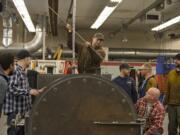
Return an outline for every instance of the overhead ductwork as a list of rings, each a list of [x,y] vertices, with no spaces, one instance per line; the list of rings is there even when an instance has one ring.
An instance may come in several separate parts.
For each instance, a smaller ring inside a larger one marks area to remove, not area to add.
[[[110,59],[114,59],[125,58],[138,58],[151,59],[159,57],[157,56],[162,56],[173,57],[178,53],[176,52],[154,52],[146,51],[146,52],[139,50],[141,51],[117,51],[119,52],[115,51],[110,51],[109,54],[108,53]]]
[[[10,5],[10,3],[6,3],[9,1],[3,1],[6,2],[5,6],[3,11],[1,15],[2,15],[3,23],[3,42],[2,40],[3,45],[4,46],[0,47],[0,52],[4,51],[8,52],[7,51],[11,52],[16,53],[21,49],[26,49],[31,53],[33,53],[37,51],[42,47],[43,41],[43,26],[45,30],[45,20],[46,22],[45,16],[37,16],[37,20],[36,21],[38,25],[36,27],[36,32],[34,37],[30,42],[24,43],[13,43],[13,38],[12,36],[13,30],[12,28],[14,19],[13,17],[14,11],[12,10],[11,9],[9,5]]]
[[[15,53],[19,51],[21,49],[26,49],[31,53],[33,53],[37,51],[42,47],[43,43],[43,27],[45,27],[45,22],[43,21],[46,21],[45,16],[39,16],[38,19],[39,25],[36,26],[36,32],[34,38],[30,41],[26,43],[13,43],[12,46],[8,47],[4,48],[6,47],[0,47],[0,52],[5,51],[7,51]],[[7,18],[3,19],[3,21],[6,21],[2,23],[7,23]],[[11,38],[11,39],[8,37],[9,39],[7,40],[13,40],[12,39],[12,35]],[[6,38],[7,37],[2,37],[5,38]],[[7,39],[3,39],[5,40]]]
[[[152,50],[136,49],[123,49],[125,50],[110,49],[109,54],[108,52],[108,56],[110,60],[115,59],[127,58],[128,60],[128,58],[135,59],[153,59],[158,57],[156,56],[159,56],[174,57],[178,52],[179,54],[180,50],[166,50],[168,51],[160,50]],[[67,58],[72,58],[72,51],[70,50],[64,50],[63,53],[64,57]]]
[[[34,37],[30,42],[24,43],[14,43],[13,46],[15,47],[7,47],[9,48],[0,47],[0,49],[1,53],[3,51],[7,51],[16,52],[23,48],[28,50],[29,52],[33,53],[37,51],[42,47],[43,42],[42,38],[43,40],[43,33],[42,28],[39,27],[41,26],[36,26],[36,33]]]
[[[130,25],[135,21],[145,15],[146,13],[155,8],[159,5],[163,3],[164,3],[165,0],[155,0],[151,5],[144,9],[140,12],[134,17],[131,19],[126,23],[122,25],[123,26],[112,33],[113,35],[114,33],[114,35],[121,31],[122,27],[125,28],[126,28]]]
[[[36,26],[36,35],[34,37],[31,41],[24,44],[24,48],[28,50],[30,52],[35,52],[39,50],[42,46],[43,42],[43,33],[42,28],[39,27],[41,26]]]
[[[12,21],[11,17],[7,18],[4,17],[3,20],[3,35],[2,42],[4,47],[9,47],[12,43],[13,42],[12,39],[12,31],[13,33],[12,26]]]

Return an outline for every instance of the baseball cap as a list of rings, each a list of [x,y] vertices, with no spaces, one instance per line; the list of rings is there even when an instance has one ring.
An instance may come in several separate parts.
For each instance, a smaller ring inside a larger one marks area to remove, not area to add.
[[[124,69],[128,69],[129,71],[130,67],[127,63],[122,63],[119,67],[120,70]]]
[[[93,37],[96,37],[97,39],[104,40],[104,35],[101,33],[95,33]]]
[[[30,53],[26,50],[24,49],[22,50],[21,50],[18,52],[16,56],[17,60],[26,59],[24,58],[31,57]]]
[[[178,53],[175,57],[176,60],[180,60],[180,53]]]

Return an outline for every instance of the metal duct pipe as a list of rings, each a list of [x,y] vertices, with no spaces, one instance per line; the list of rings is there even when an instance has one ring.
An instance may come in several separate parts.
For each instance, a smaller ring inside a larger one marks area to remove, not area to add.
[[[123,28],[124,27],[126,28],[130,25],[136,20],[144,15],[151,10],[156,7],[160,4],[164,2],[164,0],[154,0],[156,1],[151,4],[151,5],[144,9],[140,12],[134,17],[127,22],[128,23],[123,24]],[[121,27],[120,29],[117,29],[117,30],[112,33],[115,34],[116,34],[121,31]]]
[[[36,28],[36,34],[32,40],[31,41],[24,44],[24,48],[28,50],[30,52],[35,52],[39,50],[42,46],[43,42],[42,37],[43,39],[43,34],[42,27],[41,29],[38,25]]]
[[[173,57],[179,52],[151,52],[135,51],[120,51],[116,52],[114,51],[110,51],[108,55],[109,55],[110,58],[116,57],[119,58],[117,57],[122,58],[122,57],[129,58],[127,57],[132,58],[132,57],[139,58],[141,57],[142,58],[155,58],[160,55],[163,55],[169,57]]]
[[[3,28],[4,26],[3,33],[3,40],[2,42],[5,47],[7,47],[8,48],[0,47],[0,52],[4,51],[13,52],[11,53],[16,53],[21,49],[26,49],[31,53],[33,53],[37,51],[42,47],[43,37],[43,33],[42,29],[43,27],[46,28],[45,23],[46,19],[46,16],[38,16],[37,21],[39,25],[36,26],[36,33],[34,37],[30,42],[24,43],[12,43],[12,38],[13,40],[12,33],[13,32],[12,25],[12,12],[8,10],[8,8],[7,3],[3,5],[5,5],[5,8],[2,14],[3,22]],[[12,44],[15,47],[8,47]],[[6,1],[5,1],[3,2],[8,2]]]
[[[150,58],[157,58],[157,56],[161,55],[169,57],[173,57],[178,53],[180,52],[179,50],[176,51],[172,50],[174,51],[167,50],[169,51],[159,50],[150,51],[146,50],[130,50],[118,51],[114,51],[110,50],[108,54],[109,58],[109,59],[128,58],[145,58],[143,59]],[[65,50],[64,49],[63,54],[66,58],[71,58],[72,56],[72,51],[70,50]]]
[[[0,47],[0,50],[1,52],[4,51],[14,52],[15,53],[21,49],[23,49],[23,45],[25,50],[26,48],[29,52],[33,53],[40,49],[42,46],[43,31],[42,30],[40,27],[41,26],[36,26],[36,34],[33,39],[29,42],[25,43],[13,43],[15,44],[13,45],[17,47],[8,47],[9,48]]]
[[[4,47],[9,47],[12,43],[13,42],[12,39],[12,31],[13,33],[12,26],[12,21],[11,17],[6,18],[8,17],[3,17],[3,37],[2,42]]]

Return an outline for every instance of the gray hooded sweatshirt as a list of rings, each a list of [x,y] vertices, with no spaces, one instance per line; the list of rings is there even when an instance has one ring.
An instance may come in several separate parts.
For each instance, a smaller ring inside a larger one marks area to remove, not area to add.
[[[1,117],[2,108],[5,96],[6,91],[8,88],[8,78],[4,73],[2,67],[0,67],[0,115]]]

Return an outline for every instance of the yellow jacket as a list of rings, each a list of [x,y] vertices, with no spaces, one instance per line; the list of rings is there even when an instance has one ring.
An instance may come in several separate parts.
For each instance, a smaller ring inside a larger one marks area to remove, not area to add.
[[[172,70],[168,75],[168,85],[166,97],[165,103],[167,104],[176,105],[180,105],[180,73],[177,73],[176,70]]]

